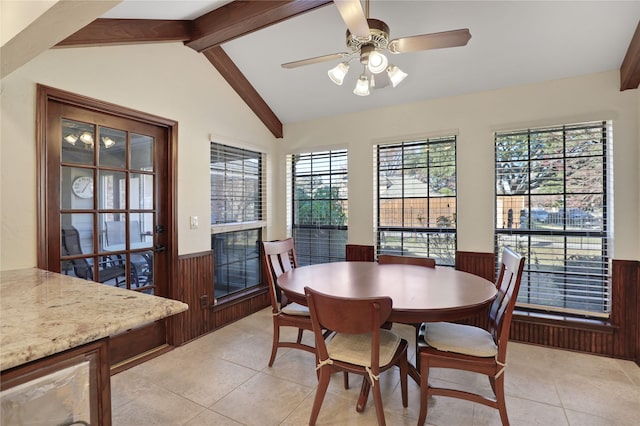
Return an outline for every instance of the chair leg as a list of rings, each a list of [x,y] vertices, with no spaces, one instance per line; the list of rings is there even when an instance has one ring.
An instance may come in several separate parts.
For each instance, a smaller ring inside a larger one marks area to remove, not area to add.
[[[321,407],[329,384],[331,376],[331,370],[329,366],[323,366],[319,371],[319,380],[309,422],[309,426],[315,426],[319,413]]]
[[[421,325],[422,324],[414,324],[415,328],[415,366],[418,371],[420,371],[420,365],[419,346],[419,332]]]
[[[364,411],[367,402],[370,389],[370,384],[369,380],[365,377],[363,377],[360,394],[356,406],[356,411],[360,413]]]
[[[423,425],[426,421],[428,405],[428,386],[429,364],[426,358],[421,360],[420,377],[420,408],[418,420],[418,425]]]
[[[407,386],[408,366],[408,362],[406,352],[403,357],[400,361],[400,376],[401,392],[403,407],[408,407],[408,393]]]
[[[349,379],[348,372],[346,371],[343,372],[344,388],[348,390],[349,388]]]
[[[380,382],[376,383],[373,383],[371,386],[373,392],[373,396],[376,412],[378,423],[379,426],[385,426],[386,424],[383,407],[383,405],[380,387]]]
[[[278,322],[274,318],[274,324],[273,339],[272,350],[268,366],[271,367],[274,363],[277,351],[279,340],[279,326]]]
[[[504,390],[504,373],[498,377],[490,381],[495,382],[495,392],[497,404],[501,420],[503,426],[509,426],[509,423],[506,406]]]
[[[298,330],[298,334],[296,342],[299,344],[300,344],[302,339],[303,333],[303,329],[299,328]]]

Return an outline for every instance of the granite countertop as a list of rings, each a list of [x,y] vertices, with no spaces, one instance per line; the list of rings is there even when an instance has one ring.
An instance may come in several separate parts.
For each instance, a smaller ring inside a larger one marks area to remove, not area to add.
[[[0,370],[4,370],[109,336],[188,310],[188,305],[182,302],[105,285],[35,268],[0,272]]]

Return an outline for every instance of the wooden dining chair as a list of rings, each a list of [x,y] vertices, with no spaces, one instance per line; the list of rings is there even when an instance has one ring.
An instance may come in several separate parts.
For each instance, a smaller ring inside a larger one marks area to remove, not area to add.
[[[272,350],[268,366],[273,366],[278,347],[286,347],[304,350],[315,354],[315,347],[302,343],[303,330],[313,331],[308,307],[288,301],[285,294],[280,290],[277,284],[277,277],[297,266],[294,242],[292,238],[279,241],[262,242],[263,252],[263,262],[267,277],[272,308],[274,328]],[[293,327],[298,329],[298,334],[295,342],[285,341],[280,341],[280,328],[285,326]]]
[[[432,268],[436,268],[436,260],[432,258],[424,257],[399,256],[397,255],[385,255],[383,254],[378,256],[378,264],[402,264],[420,266]],[[414,339],[416,358],[416,368],[420,369],[420,361],[418,356],[419,338],[419,332],[423,323],[416,323],[411,325],[413,325],[415,329],[415,341]],[[385,324],[382,328],[390,328],[389,324]]]
[[[421,381],[420,409],[418,425],[424,424],[427,416],[428,399],[432,396],[437,395],[458,398],[486,405],[498,409],[503,426],[509,424],[504,393],[504,372],[506,365],[507,344],[512,316],[519,289],[525,261],[524,257],[506,247],[503,252],[500,271],[496,285],[498,291],[489,311],[489,331],[475,326],[443,322],[428,323],[424,330],[424,340],[427,344],[419,349]],[[493,393],[492,398],[466,391],[455,389],[433,387],[428,384],[429,368],[442,368],[466,370],[488,376]]]
[[[436,260],[432,258],[424,257],[399,256],[397,255],[382,255],[384,254],[378,256],[378,264],[403,264],[421,266],[435,268],[436,266]]]
[[[305,287],[306,294],[314,330],[319,376],[319,381],[311,413],[309,424],[315,425],[333,372],[340,371],[362,375],[372,388],[378,425],[386,425],[379,381],[379,374],[397,365],[400,370],[401,393],[403,406],[407,408],[407,376],[408,372],[407,349],[407,342],[391,331],[381,329],[381,325],[388,319],[392,311],[392,300],[388,297],[368,298],[362,299],[337,297],[321,293]],[[334,330],[334,334],[326,342],[322,329]]]

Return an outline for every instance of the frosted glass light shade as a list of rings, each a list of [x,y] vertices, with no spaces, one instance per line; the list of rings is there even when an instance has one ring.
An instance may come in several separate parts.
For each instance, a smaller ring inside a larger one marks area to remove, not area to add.
[[[395,87],[407,77],[407,74],[405,73],[396,66],[394,65],[390,65],[387,71],[388,75],[393,87]]]
[[[365,75],[361,75],[358,80],[356,84],[356,86],[353,92],[355,94],[359,96],[367,96],[370,94],[369,89],[369,83],[368,79]]]
[[[342,62],[335,67],[328,71],[328,76],[334,83],[338,85],[342,85],[345,77],[349,69],[349,64],[346,62]]]

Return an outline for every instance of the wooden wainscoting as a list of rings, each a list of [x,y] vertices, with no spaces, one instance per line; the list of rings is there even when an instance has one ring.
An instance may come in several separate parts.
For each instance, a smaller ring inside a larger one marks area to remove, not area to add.
[[[189,305],[189,309],[176,318],[174,345],[180,345],[204,334],[211,331],[211,307],[213,303],[214,260],[212,251],[179,256],[178,260],[176,288],[177,292],[176,297],[181,301]]]
[[[375,251],[373,246],[360,245],[350,244],[346,244],[346,261],[362,261],[373,262],[375,259]]]
[[[178,261],[176,291],[175,298],[189,305],[189,310],[176,316],[174,327],[174,345],[180,345],[260,310],[270,304],[269,297],[265,287],[252,290],[240,296],[221,301],[214,306],[214,260],[213,251],[205,252],[179,256]]]
[[[458,270],[471,273],[482,277],[494,283],[496,279],[496,261],[494,253],[467,252],[461,251],[457,251],[455,258],[455,268]]]

